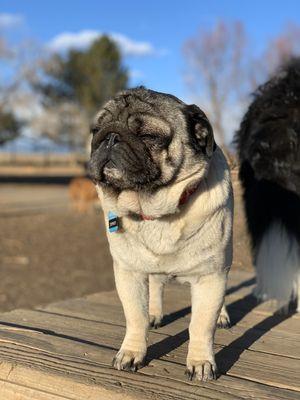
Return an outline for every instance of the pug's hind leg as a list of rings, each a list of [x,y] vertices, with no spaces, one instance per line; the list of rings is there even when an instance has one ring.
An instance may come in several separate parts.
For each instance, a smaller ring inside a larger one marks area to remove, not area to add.
[[[217,373],[213,348],[213,343],[217,320],[224,300],[226,281],[226,274],[218,273],[213,273],[209,275],[201,277],[197,283],[191,283],[192,307],[192,314],[189,328],[190,340],[188,350],[186,374],[191,381],[194,378],[201,381],[205,381],[215,379]]]
[[[150,327],[154,327],[156,330],[160,326],[163,318],[163,292],[164,286],[167,280],[166,276],[162,274],[150,274],[149,277],[149,315],[150,313],[149,319]]]
[[[117,354],[113,360],[113,366],[119,370],[135,371],[143,365],[147,347],[147,339],[149,319],[148,308],[149,294],[148,275],[143,273],[129,271],[115,266],[114,271],[117,290],[122,304],[126,320],[126,333],[121,347]]]
[[[224,302],[220,312],[217,322],[217,327],[220,328],[226,329],[230,328],[231,325],[230,318],[227,311],[225,304]]]

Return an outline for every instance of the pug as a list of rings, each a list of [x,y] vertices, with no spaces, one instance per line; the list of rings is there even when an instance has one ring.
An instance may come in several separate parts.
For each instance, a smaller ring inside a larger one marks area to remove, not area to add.
[[[217,372],[213,348],[214,335],[217,323],[224,326],[230,322],[224,304],[224,299],[227,276],[232,262],[232,231],[233,199],[230,172],[222,151],[215,143],[212,128],[204,112],[195,105],[188,105],[174,96],[139,87],[121,92],[103,106],[97,114],[91,127],[92,139],[89,169],[101,201],[106,221],[108,239],[113,260],[116,287],[123,307],[126,320],[126,333],[120,349],[113,360],[113,366],[119,370],[135,371],[143,365],[146,355],[149,324],[156,327],[160,325],[163,316],[162,301],[164,284],[171,278],[183,283],[188,282],[191,287],[192,313],[189,328],[189,342],[186,366],[186,373],[189,379],[204,381],[216,378]]]

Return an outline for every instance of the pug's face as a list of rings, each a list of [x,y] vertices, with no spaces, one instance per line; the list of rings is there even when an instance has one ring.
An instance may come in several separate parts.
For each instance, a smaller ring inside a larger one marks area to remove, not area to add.
[[[215,146],[212,129],[205,114],[195,105],[189,106],[173,96],[141,88],[126,90],[105,104],[97,114],[91,128],[92,142],[91,158],[89,164],[89,173],[95,183],[108,186],[120,191],[125,189],[153,191],[158,188],[169,184],[201,168],[206,168]]]

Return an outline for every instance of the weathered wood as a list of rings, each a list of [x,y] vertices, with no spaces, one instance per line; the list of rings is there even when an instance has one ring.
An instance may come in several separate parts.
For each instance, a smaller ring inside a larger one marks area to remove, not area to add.
[[[137,400],[137,397],[114,391],[113,392],[95,384],[87,385],[81,382],[77,382],[65,376],[48,374],[45,371],[26,368],[20,365],[1,362],[0,367],[0,389],[1,399],[10,400],[64,400],[68,399],[77,400],[85,400],[89,399],[98,400]],[[146,398],[139,396],[139,400],[143,400]]]
[[[238,309],[233,307],[229,304],[230,314],[233,322],[240,321],[229,330],[218,330],[216,336],[216,343],[222,345],[227,345],[248,331],[247,336],[251,335],[253,343],[248,343],[248,349],[296,358],[300,358],[300,346],[295,348],[295,341],[299,340],[300,333],[299,326],[299,321],[295,320],[294,316],[289,316],[286,320],[281,316],[272,316],[259,313],[246,313]],[[122,308],[120,303],[116,304],[110,304],[106,296],[105,298],[107,304],[99,303],[95,295],[84,299],[76,299],[66,302],[58,303],[45,307],[43,311],[60,315],[71,316],[88,320],[109,323],[117,325],[125,326],[125,322]],[[172,335],[188,327],[190,315],[189,303],[182,300],[176,301],[176,306],[181,303],[182,308],[173,312],[165,318],[166,325],[160,328],[157,332]],[[244,342],[240,341],[237,345],[242,346],[246,344],[244,339]],[[256,340],[264,335],[263,340]],[[105,301],[101,296],[100,301]]]
[[[78,357],[62,355],[58,346],[54,352],[44,351],[30,347],[21,348],[11,343],[7,343],[5,352],[1,352],[1,357],[10,362],[17,359],[18,364],[33,367],[39,371],[46,371],[50,374],[66,374],[74,380],[91,384],[100,384],[110,388],[121,387],[146,395],[156,394],[165,399],[199,398],[208,399],[244,399],[248,398],[271,399],[298,399],[299,393],[268,386],[246,380],[235,379],[228,376],[223,376],[215,384],[196,384],[190,383],[183,378],[183,371],[181,366],[167,361],[154,360],[150,367],[142,369],[138,374],[131,374],[112,369],[109,365],[111,355],[108,349],[104,349],[101,353],[101,360],[93,363]],[[28,381],[25,373],[22,380]],[[56,393],[61,393],[58,389]]]
[[[215,342],[220,345],[227,345],[243,335],[249,330],[254,341],[247,348],[272,354],[281,355],[300,359],[300,347],[295,347],[295,341],[299,340],[300,331],[295,332],[284,329],[279,329],[282,323],[280,317],[273,317],[269,323],[264,315],[257,315],[246,322],[242,321],[229,329],[218,329],[216,333],[216,338]],[[107,305],[105,306],[84,301],[75,300],[71,305],[69,301],[67,307],[63,308],[58,306],[52,307],[53,311],[43,311],[51,314],[61,316],[81,318],[88,321],[101,322],[125,327],[125,321],[121,307],[111,306]],[[189,323],[189,315],[181,317],[180,309],[177,316],[171,315],[170,318],[178,318],[169,323],[166,317],[166,324],[154,333],[160,334],[173,335],[187,328]],[[263,336],[263,340],[259,341],[254,339]],[[273,329],[269,330],[268,329],[272,323]],[[230,314],[234,318],[236,315]],[[239,345],[243,346],[245,344],[241,343]],[[106,309],[105,313],[102,309]],[[280,346],[277,345],[280,341]]]
[[[36,311],[26,311],[26,320],[23,324],[23,310],[17,310],[4,315],[1,322],[4,327],[2,337],[14,335],[14,342],[23,344],[28,331],[31,337],[28,345],[44,348],[41,341],[47,335],[77,343],[85,343],[89,345],[107,348],[111,351],[116,351],[120,345],[125,332],[125,327],[102,323],[96,324],[92,321],[83,320],[79,318],[67,317],[62,318],[54,314],[47,314]],[[224,346],[216,346],[216,351],[220,352],[218,356],[222,371],[226,371],[230,375],[242,377],[247,375],[248,379],[267,384],[271,383],[280,387],[297,390],[300,379],[299,360],[265,352],[255,352],[247,350],[249,346],[249,338],[245,332],[244,336],[228,341],[229,348],[221,350]],[[168,361],[172,360],[184,366],[187,349],[188,334],[186,325],[183,330],[173,330],[172,335],[152,332],[149,337],[149,342],[155,355],[163,359],[168,354]],[[44,344],[48,345],[52,342],[48,337]],[[257,365],[263,366],[263,370],[258,369]],[[281,369],[285,371],[285,375],[280,374]],[[21,340],[15,339],[21,334]],[[239,365],[234,364],[239,358]],[[179,349],[178,344],[182,345]]]
[[[122,391],[120,396],[138,396],[138,398],[177,399],[300,399],[300,347],[299,343],[300,321],[298,316],[274,316],[265,307],[254,303],[250,295],[253,284],[253,276],[246,273],[234,272],[230,279],[227,301],[235,325],[229,330],[217,330],[215,348],[217,361],[223,374],[216,382],[203,384],[186,381],[184,375],[188,336],[187,330],[190,316],[188,289],[172,285],[166,289],[165,308],[168,315],[162,328],[150,332],[147,365],[136,374],[113,370],[110,364],[113,356],[121,344],[125,330],[125,323],[121,305],[115,292],[102,293],[53,304],[34,310],[17,310],[0,315],[0,399],[40,399],[44,400],[69,399],[79,400],[86,399],[114,398],[106,389]]]
[[[69,325],[70,333],[78,324],[78,330],[93,332],[97,335],[100,331],[104,333],[121,329],[123,335],[125,323],[121,308],[106,306],[106,314],[94,320],[89,320],[87,315],[87,310],[90,304],[88,302],[76,301],[75,303],[80,311],[76,315],[75,310],[70,317],[66,310],[61,310],[63,314],[52,313],[47,311],[45,316],[43,310],[41,315],[35,311],[27,312],[24,320],[22,311],[13,312],[9,313],[9,319],[5,320],[13,322],[27,322],[30,315],[30,325],[43,328],[48,327],[60,328],[64,333]],[[271,322],[266,322],[266,318],[259,316],[255,318],[255,324],[243,326],[237,325],[228,330],[217,329],[216,339],[216,343],[220,345],[228,345],[238,338],[251,335],[252,342],[249,342],[247,348],[258,351],[300,359],[300,349],[295,347],[295,343],[299,338],[299,333],[285,331],[267,330],[272,326],[278,326],[282,320],[282,317],[269,317]],[[180,318],[167,324],[159,329],[153,332],[158,335],[174,335],[187,328],[189,322],[188,318]],[[246,343],[240,342],[237,347],[244,347]],[[257,341],[261,336],[265,336],[263,341]],[[100,325],[102,321],[107,325]],[[281,345],[277,346],[279,341],[281,341]],[[82,312],[85,317],[82,320]],[[98,321],[98,327],[94,322]],[[97,306],[95,312],[100,308]],[[115,327],[110,326],[112,323]],[[101,306],[100,310],[104,309]],[[74,315],[76,319],[74,322]]]

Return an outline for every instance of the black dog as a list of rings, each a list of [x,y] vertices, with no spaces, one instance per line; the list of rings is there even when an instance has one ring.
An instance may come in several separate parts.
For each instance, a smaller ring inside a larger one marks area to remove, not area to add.
[[[298,298],[298,312],[300,309],[300,156],[300,58],[295,58],[279,70],[279,72],[254,93],[254,99],[243,119],[240,128],[235,137],[240,163],[240,177],[244,190],[244,200],[248,226],[252,241],[253,258],[257,271],[257,283],[256,294],[260,299],[275,298],[283,305],[294,299]]]

